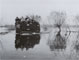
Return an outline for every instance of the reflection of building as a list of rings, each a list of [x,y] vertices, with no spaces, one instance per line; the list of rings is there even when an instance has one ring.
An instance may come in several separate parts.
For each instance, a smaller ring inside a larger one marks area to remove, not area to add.
[[[40,35],[39,34],[31,35],[18,35],[17,33],[15,43],[15,47],[16,49],[21,48],[22,49],[26,48],[26,50],[30,48],[32,48],[37,44],[39,44],[40,40]]]
[[[66,39],[65,38],[61,36],[60,31],[59,31],[56,36],[54,40],[52,42],[50,39],[51,44],[50,42],[49,44],[51,51],[52,51],[56,49],[65,49],[66,47]]]
[[[35,32],[33,33],[39,33],[40,31],[40,26],[39,22],[36,21],[32,19],[28,18],[23,18],[19,19],[18,16],[15,20],[16,32],[17,33],[27,33],[27,32],[31,33]]]

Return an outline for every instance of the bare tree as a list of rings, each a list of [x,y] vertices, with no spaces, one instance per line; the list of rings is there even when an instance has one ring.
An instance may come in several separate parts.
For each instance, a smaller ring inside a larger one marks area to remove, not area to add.
[[[79,15],[76,15],[75,17],[79,22]]]
[[[52,13],[51,11],[49,18],[48,16],[49,20],[52,20],[50,22],[56,27],[58,27],[61,31],[61,27],[65,21],[66,17],[66,13],[62,12],[53,11]]]
[[[78,26],[79,27],[78,24],[79,26],[79,15],[77,15],[75,16],[76,26]],[[78,30],[77,29],[78,33],[77,37],[79,40],[79,28]]]
[[[78,30],[78,34],[74,45],[76,45],[74,47],[77,53],[78,51],[79,53],[79,29]],[[79,27],[78,24],[79,26],[79,15],[76,15],[75,18],[76,23],[78,27]]]
[[[79,25],[79,15],[76,15],[74,21],[75,19],[76,25]]]
[[[31,15],[29,16],[31,20],[32,19],[40,23],[41,19],[41,16],[37,15]]]

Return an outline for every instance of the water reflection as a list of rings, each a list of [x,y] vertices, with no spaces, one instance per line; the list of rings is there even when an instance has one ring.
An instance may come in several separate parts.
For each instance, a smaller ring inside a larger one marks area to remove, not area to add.
[[[22,49],[26,48],[27,51],[29,48],[35,48],[33,47],[37,44],[39,44],[40,40],[40,35],[39,34],[31,35],[22,35],[16,34],[15,47],[16,49],[21,48]]]
[[[78,52],[79,50],[79,42],[76,44],[75,45],[76,52]]]
[[[79,52],[79,34],[78,34],[75,44],[74,50],[75,48],[76,52]]]
[[[66,47],[66,38],[61,35],[61,31],[58,31],[58,32],[55,37],[53,41],[53,39],[49,40],[48,46],[49,44],[51,51],[53,51],[57,49],[59,50],[60,49],[65,49]]]

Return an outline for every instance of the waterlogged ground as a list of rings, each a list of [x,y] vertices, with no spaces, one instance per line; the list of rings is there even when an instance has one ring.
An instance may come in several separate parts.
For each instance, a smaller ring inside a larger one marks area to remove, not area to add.
[[[61,36],[59,36],[58,35],[58,39],[60,37],[66,40],[66,48],[64,49],[55,49],[52,47],[50,46],[53,46],[53,42],[56,38],[57,39],[57,36],[56,36],[58,32],[58,29],[56,28],[52,28],[50,31],[49,29],[50,33],[42,33],[38,35],[34,35],[33,37],[33,35],[29,36],[22,36],[16,35],[15,31],[11,31],[8,33],[4,34],[0,34],[0,60],[79,60],[79,54],[78,49],[76,49],[74,48],[78,42],[79,38],[78,40],[78,32],[71,32],[71,33],[66,31],[65,29],[62,29],[61,34]],[[73,29],[73,31],[74,31],[79,29]],[[6,30],[5,31],[1,30],[1,31],[5,32]],[[27,40],[29,41],[26,41]],[[20,41],[22,42],[19,42]]]

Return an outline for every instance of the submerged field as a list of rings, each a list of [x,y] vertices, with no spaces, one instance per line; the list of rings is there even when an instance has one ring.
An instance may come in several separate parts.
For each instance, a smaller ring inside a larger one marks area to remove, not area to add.
[[[54,28],[48,27],[47,30],[42,29],[41,32],[42,33],[38,35],[41,37],[37,39],[39,40],[34,40],[32,39],[36,39],[35,38],[33,35],[31,40],[31,36],[30,38],[30,42],[24,44],[26,45],[21,46],[19,46],[18,50],[15,45],[16,45],[15,41],[18,39],[25,41],[28,40],[26,38],[26,37],[30,37],[29,36],[21,37],[23,36],[19,37],[15,37],[17,36],[15,32],[16,31],[11,31],[8,33],[4,34],[0,34],[0,59],[3,60],[79,60],[79,50],[75,48],[74,48],[79,41],[77,40],[79,40],[78,36],[79,38],[78,34],[79,36],[78,30],[79,30],[78,26],[77,28],[70,28],[70,30],[66,29],[67,28],[62,28],[61,35],[62,36],[58,36],[59,40],[60,38],[60,37],[65,39],[66,41],[66,48],[64,49],[54,49],[53,51],[53,47],[49,47],[52,46],[53,46],[53,41],[58,38],[56,37],[57,34],[59,30],[58,29],[58,28]],[[31,43],[34,43],[34,47],[33,45],[33,47],[26,44],[29,44],[30,43],[32,46],[33,44]],[[6,30],[2,29],[1,32],[6,32]],[[26,39],[26,40],[22,39],[24,38]],[[34,41],[38,41],[38,43],[36,42]],[[28,49],[25,48],[29,47],[28,48]],[[49,33],[46,33],[47,32]]]

